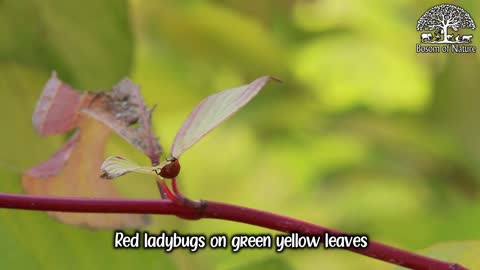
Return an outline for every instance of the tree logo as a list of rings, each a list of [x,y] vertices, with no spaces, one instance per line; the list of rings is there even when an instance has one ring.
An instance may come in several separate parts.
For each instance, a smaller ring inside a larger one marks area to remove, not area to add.
[[[475,29],[476,25],[473,19],[467,11],[460,7],[449,4],[441,4],[428,9],[419,19],[416,26],[417,31],[422,31],[420,35],[420,44],[417,44],[417,52],[459,52],[463,53],[476,52],[476,46],[463,45],[472,43],[473,35],[456,33],[460,29]],[[443,48],[434,44],[444,44]],[[422,44],[431,44],[429,45],[420,45]]]

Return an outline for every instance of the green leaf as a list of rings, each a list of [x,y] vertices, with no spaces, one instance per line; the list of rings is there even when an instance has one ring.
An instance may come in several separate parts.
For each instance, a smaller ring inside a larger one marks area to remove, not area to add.
[[[32,113],[34,109],[36,100],[48,76],[48,72],[43,72],[37,69],[11,63],[5,64],[0,63],[0,99],[2,103],[0,107],[0,114],[2,117],[2,130],[0,144],[0,166],[14,171],[19,172],[31,165],[39,162],[53,152],[56,147],[60,146],[61,140],[58,135],[43,139],[35,131],[32,125]],[[37,143],[41,138],[43,143]]]
[[[274,270],[287,270],[294,269],[287,262],[287,261],[280,257],[268,257],[270,258],[263,259],[259,261],[254,261],[244,265],[237,267],[233,268],[233,270],[249,270],[253,269]]]
[[[287,54],[282,44],[269,29],[257,21],[234,10],[226,8],[220,4],[192,1],[182,2],[181,1],[134,1],[134,9],[138,19],[137,23],[140,38],[157,45],[157,51],[168,50],[175,52],[176,58],[188,57],[188,62],[192,63],[197,58],[217,65],[227,63],[237,67],[241,67],[251,74],[272,74],[283,78],[286,73],[285,65],[279,65],[279,63],[285,63],[287,59]]]
[[[71,82],[76,88],[91,89],[108,88],[121,78],[129,73],[133,55],[133,45],[132,36],[128,22],[127,1],[97,1],[91,0],[74,2],[57,0],[37,1],[27,1],[5,0],[0,3],[0,61],[14,61],[39,67],[47,71],[57,70],[65,80]]]
[[[297,59],[294,67],[296,76],[310,87],[321,101],[326,110],[339,111],[349,110],[353,107],[364,106],[378,112],[405,111],[415,112],[425,108],[429,101],[431,88],[428,78],[428,71],[411,55],[398,53],[392,54],[391,48],[383,44],[371,41],[360,36],[342,35],[342,36],[319,38],[298,49]]]
[[[421,254],[453,263],[459,264],[469,269],[480,269],[480,261],[478,257],[480,253],[480,241],[476,240],[471,240],[469,241],[454,241],[435,244],[427,248],[419,251]],[[401,267],[396,267],[391,270],[398,269],[406,269]]]

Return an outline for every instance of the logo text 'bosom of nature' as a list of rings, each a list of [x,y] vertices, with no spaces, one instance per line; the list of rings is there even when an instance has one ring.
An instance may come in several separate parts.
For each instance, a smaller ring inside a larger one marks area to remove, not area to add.
[[[476,27],[474,20],[468,12],[462,8],[451,4],[441,4],[428,9],[420,18],[417,23],[417,31],[422,31],[420,35],[420,43],[416,43],[416,52],[419,53],[474,53],[477,51],[477,47],[472,45],[473,34],[466,34],[456,33],[461,29],[469,29],[474,30]]]

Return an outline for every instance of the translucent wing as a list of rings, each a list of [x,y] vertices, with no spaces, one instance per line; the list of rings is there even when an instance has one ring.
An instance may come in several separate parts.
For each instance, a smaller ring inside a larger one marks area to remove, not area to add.
[[[184,152],[209,132],[221,123],[230,117],[242,107],[248,103],[253,97],[255,97],[265,84],[271,79],[279,80],[269,76],[265,76],[257,79],[247,85],[225,90],[211,95],[206,98],[199,103],[190,114],[177,133],[171,149],[171,157],[178,158]]]
[[[102,175],[100,177],[108,179],[113,179],[123,175],[131,172],[135,172],[153,175],[157,175],[155,171],[159,168],[153,167],[144,167],[137,164],[131,161],[119,156],[111,156],[106,159],[101,166]]]

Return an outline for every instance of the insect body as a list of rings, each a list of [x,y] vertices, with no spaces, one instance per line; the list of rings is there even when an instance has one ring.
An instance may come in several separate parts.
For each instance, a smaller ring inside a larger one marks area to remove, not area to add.
[[[171,179],[176,177],[179,173],[181,167],[179,162],[178,159],[174,159],[170,161],[159,170],[155,171],[157,174],[164,178]]]

